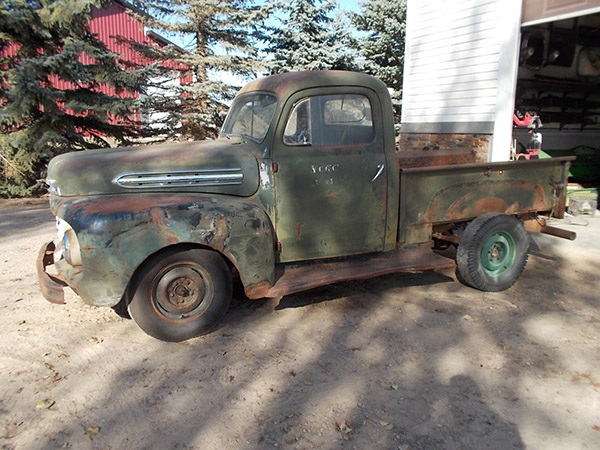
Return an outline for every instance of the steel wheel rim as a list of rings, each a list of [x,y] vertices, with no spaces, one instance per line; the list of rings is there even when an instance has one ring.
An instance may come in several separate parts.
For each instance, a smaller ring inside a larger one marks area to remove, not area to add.
[[[482,247],[481,254],[481,263],[484,273],[489,276],[497,278],[503,275],[511,269],[516,259],[516,242],[512,235],[504,231],[499,231],[490,235],[485,241]]]
[[[155,310],[166,318],[177,321],[184,320],[204,314],[211,304],[214,292],[214,285],[208,273],[196,264],[179,264],[167,267],[156,275],[152,284],[153,288],[151,295],[152,305]]]

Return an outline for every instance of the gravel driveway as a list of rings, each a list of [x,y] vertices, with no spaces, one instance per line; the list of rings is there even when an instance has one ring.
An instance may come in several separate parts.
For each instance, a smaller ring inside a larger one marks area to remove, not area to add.
[[[453,271],[393,275],[365,281],[343,283],[273,300],[235,299],[220,328],[213,334],[175,345],[147,337],[131,321],[119,318],[112,310],[86,306],[71,291],[66,294],[67,305],[51,305],[40,295],[35,274],[35,257],[40,246],[55,235],[53,219],[45,203],[6,202],[0,205],[0,328],[0,443],[2,449],[265,449],[274,448],[297,449],[600,449],[600,252],[596,237],[600,231],[600,217],[571,227],[582,235],[579,241],[567,242],[548,237],[537,239],[525,273],[513,288],[501,293],[481,293],[457,283]]]

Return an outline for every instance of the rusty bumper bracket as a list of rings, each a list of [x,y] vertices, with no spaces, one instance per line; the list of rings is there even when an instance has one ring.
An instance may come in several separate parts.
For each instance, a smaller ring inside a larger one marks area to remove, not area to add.
[[[54,256],[55,246],[54,242],[50,241],[42,246],[39,252],[37,260],[37,271],[39,284],[43,295],[50,302],[58,304],[65,304],[63,288],[68,285],[63,280],[46,272],[46,267],[54,264]]]

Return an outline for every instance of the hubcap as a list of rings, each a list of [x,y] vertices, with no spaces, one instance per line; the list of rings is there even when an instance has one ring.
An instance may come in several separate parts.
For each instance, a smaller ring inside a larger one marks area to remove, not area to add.
[[[174,319],[183,319],[194,315],[198,315],[204,313],[210,304],[212,286],[208,278],[198,266],[179,265],[168,269],[158,274],[153,292],[152,299],[155,306],[161,313],[167,317]]]
[[[512,235],[504,231],[498,231],[489,236],[484,243],[481,252],[481,262],[483,270],[489,277],[499,277],[506,273],[512,266],[516,258],[516,243]]]

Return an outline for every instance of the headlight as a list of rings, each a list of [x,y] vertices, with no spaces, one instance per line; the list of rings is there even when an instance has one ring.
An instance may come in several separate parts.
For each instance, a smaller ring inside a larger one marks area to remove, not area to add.
[[[80,246],[76,234],[70,225],[65,221],[57,217],[58,243],[55,253],[55,262],[63,258],[72,266],[78,266],[82,264],[81,259]]]
[[[60,196],[61,194],[60,188],[58,185],[57,181],[52,179],[46,179],[45,181],[48,186],[48,193]]]

